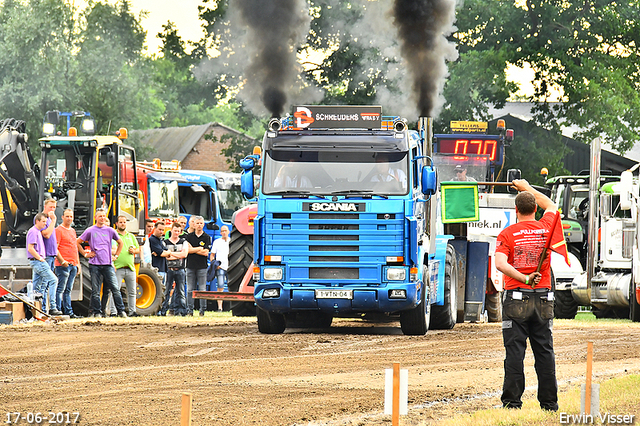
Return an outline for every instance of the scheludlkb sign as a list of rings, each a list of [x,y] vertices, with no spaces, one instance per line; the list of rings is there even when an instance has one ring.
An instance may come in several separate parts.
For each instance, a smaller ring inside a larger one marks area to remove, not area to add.
[[[313,105],[309,106],[294,106],[294,126],[297,128],[339,128],[343,129],[348,128],[371,129],[381,127],[381,106],[320,106]]]

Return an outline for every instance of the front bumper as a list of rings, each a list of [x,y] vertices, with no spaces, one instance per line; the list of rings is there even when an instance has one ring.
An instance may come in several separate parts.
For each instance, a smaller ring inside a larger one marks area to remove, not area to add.
[[[421,302],[421,292],[424,288],[422,281],[367,286],[366,284],[356,285],[347,285],[339,287],[322,285],[293,285],[281,282],[256,283],[254,293],[256,305],[269,312],[286,313],[309,310],[319,310],[334,315],[373,312],[392,313],[414,308]],[[352,299],[334,298],[329,299],[323,298],[316,298],[315,289],[322,290],[352,290]],[[390,295],[393,290],[405,290],[406,298],[401,299],[391,298]],[[278,289],[278,297],[264,297],[264,291]]]

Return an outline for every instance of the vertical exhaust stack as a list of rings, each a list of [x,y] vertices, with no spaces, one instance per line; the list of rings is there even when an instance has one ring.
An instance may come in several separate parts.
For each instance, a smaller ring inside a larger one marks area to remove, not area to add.
[[[589,230],[587,248],[587,261],[586,270],[587,274],[586,293],[587,297],[591,300],[591,283],[595,272],[595,268],[597,240],[597,221],[599,217],[599,205],[598,194],[600,183],[601,151],[601,142],[600,138],[595,138],[591,144],[590,178],[589,183],[589,203],[588,222]]]
[[[418,129],[422,146],[422,155],[432,158],[433,152],[433,117],[419,117],[418,124]],[[432,214],[437,207],[437,197],[432,196],[429,202],[425,203],[425,218],[429,218],[426,222],[426,234],[429,238],[430,245],[429,250],[430,253],[435,253],[436,247],[435,248],[436,240],[435,236],[436,222],[436,214]],[[427,158],[422,158],[422,165],[426,166],[428,162]]]

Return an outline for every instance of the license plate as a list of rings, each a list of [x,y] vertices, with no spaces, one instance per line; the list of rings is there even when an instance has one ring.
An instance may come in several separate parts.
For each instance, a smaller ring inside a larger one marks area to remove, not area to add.
[[[315,297],[318,299],[353,299],[353,290],[315,290]]]

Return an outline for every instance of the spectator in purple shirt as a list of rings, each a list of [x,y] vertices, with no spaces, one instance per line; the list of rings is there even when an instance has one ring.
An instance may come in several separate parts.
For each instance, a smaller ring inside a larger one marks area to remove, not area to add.
[[[89,259],[92,288],[89,317],[102,317],[100,295],[101,286],[104,280],[104,287],[103,298],[107,297],[109,291],[111,292],[119,317],[127,318],[125,308],[117,281],[114,267],[112,263],[120,254],[123,247],[123,241],[115,230],[106,225],[107,218],[105,209],[98,208],[95,214],[96,224],[85,230],[77,240],[78,249],[83,256]],[[116,241],[118,245],[116,251],[112,255],[112,240]],[[90,250],[85,250],[82,246],[83,242],[89,244]]]
[[[43,237],[45,254],[45,262],[49,265],[51,270],[55,272],[54,261],[57,259],[60,264],[66,267],[68,264],[58,252],[57,241],[55,230],[57,219],[55,212],[57,205],[57,201],[51,198],[44,200],[44,207],[43,212],[47,218],[46,227],[41,232]],[[49,309],[54,312],[60,312],[59,306],[57,306],[57,283],[49,287],[48,293],[43,294],[43,306],[47,307],[47,299],[49,302]],[[32,280],[34,288],[40,285],[39,281],[40,277],[36,277],[35,273]]]
[[[35,218],[35,223],[33,227],[28,230],[26,241],[27,255],[31,265],[33,273],[33,282],[38,284],[33,288],[35,292],[45,295],[51,286],[55,287],[57,282],[57,278],[46,261],[45,243],[41,231],[46,227],[47,217],[44,213],[38,213]],[[50,299],[52,304],[48,312],[52,315],[60,315],[63,313],[55,309],[55,297]],[[43,309],[48,309],[44,304]]]

